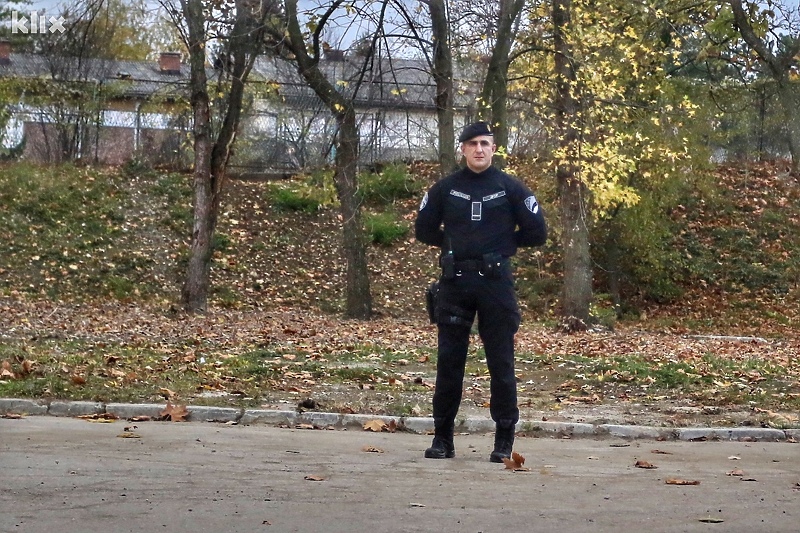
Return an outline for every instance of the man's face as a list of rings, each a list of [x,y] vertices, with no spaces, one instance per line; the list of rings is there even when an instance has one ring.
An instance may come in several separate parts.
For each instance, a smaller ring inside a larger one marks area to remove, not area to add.
[[[475,137],[466,141],[461,144],[461,151],[465,158],[467,166],[474,172],[478,173],[488,168],[492,163],[492,158],[496,148],[492,136],[484,135]]]

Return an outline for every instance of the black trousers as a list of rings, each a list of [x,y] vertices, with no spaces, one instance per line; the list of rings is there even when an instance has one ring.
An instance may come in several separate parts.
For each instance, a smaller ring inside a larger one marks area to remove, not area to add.
[[[491,381],[490,390],[490,413],[493,421],[516,424],[519,418],[516,381],[514,373],[514,337],[519,327],[521,318],[514,288],[513,277],[509,269],[504,269],[500,277],[491,279],[476,272],[465,272],[450,280],[442,280],[440,284],[438,332],[438,357],[436,383],[433,399],[433,417],[437,427],[452,427],[462,399],[463,383],[472,322],[477,314],[479,335],[484,346]],[[454,324],[446,318],[455,314],[465,319],[462,323]]]

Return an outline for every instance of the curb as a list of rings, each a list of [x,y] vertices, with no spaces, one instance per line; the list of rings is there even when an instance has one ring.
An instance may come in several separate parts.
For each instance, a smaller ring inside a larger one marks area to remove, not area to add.
[[[786,429],[739,427],[689,427],[677,428],[608,424],[575,423],[551,421],[530,421],[520,420],[516,427],[517,432],[531,436],[546,436],[558,438],[607,438],[696,441],[712,440],[753,442],[758,441],[800,441],[800,429]],[[274,410],[233,408],[206,406],[187,406],[189,421],[219,423],[235,425],[307,425],[322,429],[335,429],[362,428],[366,423],[379,419],[388,424],[393,421],[402,430],[420,434],[429,434],[433,432],[433,419],[428,417],[395,417],[379,415],[329,413],[325,412],[300,412],[292,410]],[[157,419],[165,407],[161,404],[137,404],[55,400],[51,401],[9,398],[0,398],[0,416],[9,415],[70,417],[101,415],[113,415],[123,420],[144,416]],[[494,431],[494,421],[484,417],[457,418],[455,428],[456,433],[490,433]]]

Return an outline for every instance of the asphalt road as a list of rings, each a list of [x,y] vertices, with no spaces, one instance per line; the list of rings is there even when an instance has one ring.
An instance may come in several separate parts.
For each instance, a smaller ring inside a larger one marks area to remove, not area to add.
[[[356,430],[283,429],[264,425],[243,426],[190,422],[98,423],[63,417],[33,416],[18,420],[0,419],[0,531],[25,533],[192,532],[511,532],[800,532],[800,445],[790,442],[702,442],[607,439],[518,438],[514,450],[524,456],[528,471],[513,471],[488,461],[492,435],[457,435],[455,460],[426,460],[421,456],[431,437],[409,433],[375,433]],[[696,485],[666,484],[668,478],[700,482]],[[653,470],[634,466],[639,459],[654,464]]]

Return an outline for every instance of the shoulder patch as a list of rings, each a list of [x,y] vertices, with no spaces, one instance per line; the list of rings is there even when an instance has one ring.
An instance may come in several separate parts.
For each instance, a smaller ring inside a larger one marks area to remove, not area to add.
[[[539,205],[535,197],[536,196],[531,195],[524,200],[525,205],[529,211],[534,214],[538,214],[539,210]]]
[[[422,211],[426,206],[428,202],[429,196],[428,198],[428,193],[426,192],[421,202],[419,209],[419,211]]]

